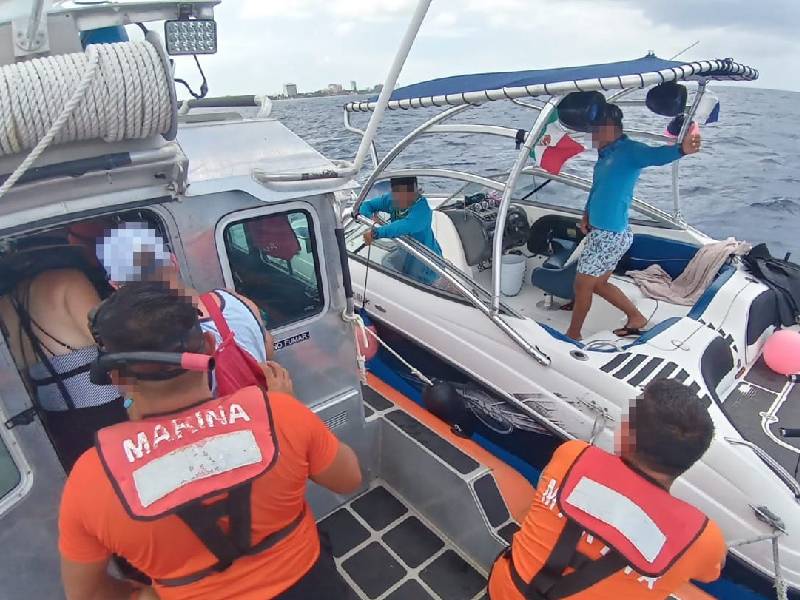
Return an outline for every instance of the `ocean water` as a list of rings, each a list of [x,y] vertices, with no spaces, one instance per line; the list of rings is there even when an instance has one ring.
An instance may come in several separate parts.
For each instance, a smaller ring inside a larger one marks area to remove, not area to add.
[[[721,103],[720,122],[702,128],[704,144],[701,154],[681,159],[681,186],[682,212],[688,222],[715,238],[733,237],[753,243],[766,242],[774,255],[782,257],[790,251],[795,262],[800,260],[800,93],[759,89],[743,84],[735,86],[712,86]],[[404,151],[393,164],[404,167],[445,167],[491,176],[508,172],[516,156],[513,140],[492,136],[451,134],[422,137]],[[334,97],[275,101],[272,114],[327,157],[352,160],[361,138],[343,129],[341,108],[345,102],[359,97]],[[529,130],[536,112],[502,101],[469,109],[454,118],[452,122],[493,124]],[[407,133],[441,109],[388,111],[376,138],[379,155],[383,156]],[[636,190],[638,197],[670,212],[673,206],[670,167],[645,169]],[[553,183],[541,191],[537,199],[580,207],[585,201],[585,193]],[[646,113],[641,109],[626,109],[626,126],[658,132],[663,131],[669,119]],[[569,161],[563,170],[589,177],[596,154],[590,150]],[[422,181],[426,191],[453,191],[454,183],[430,179]],[[368,115],[354,115],[353,124],[366,126]],[[368,175],[368,168],[361,172],[362,179]]]

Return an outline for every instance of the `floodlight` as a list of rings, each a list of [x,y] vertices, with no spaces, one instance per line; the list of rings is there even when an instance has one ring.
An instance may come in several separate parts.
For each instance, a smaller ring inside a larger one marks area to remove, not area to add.
[[[183,20],[166,20],[164,26],[167,51],[169,55],[182,55],[213,54],[217,52],[217,29],[216,22],[212,19],[187,19]]]

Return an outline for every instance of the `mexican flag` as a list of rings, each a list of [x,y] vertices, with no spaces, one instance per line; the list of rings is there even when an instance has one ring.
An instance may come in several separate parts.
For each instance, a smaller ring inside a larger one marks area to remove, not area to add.
[[[530,153],[530,157],[543,169],[557,175],[566,161],[585,150],[584,146],[572,138],[560,124],[558,118],[558,113],[554,109],[545,127]]]

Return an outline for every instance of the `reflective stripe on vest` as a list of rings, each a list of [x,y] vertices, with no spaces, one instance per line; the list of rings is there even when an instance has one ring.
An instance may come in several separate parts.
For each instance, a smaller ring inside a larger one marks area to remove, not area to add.
[[[618,457],[590,445],[579,456],[570,468],[561,484],[557,498],[559,508],[566,517],[576,522],[587,532],[601,539],[625,557],[631,567],[642,574],[652,577],[660,576],[678,560],[704,530],[708,518],[695,507],[669,494],[669,492],[630,468]]]
[[[150,520],[175,512],[179,507],[233,488],[264,474],[276,462],[278,449],[267,396],[260,388],[250,387],[223,398],[210,400],[175,413],[150,417],[141,420],[121,423],[102,429],[98,432],[96,446],[102,462],[122,503],[133,519]]]
[[[562,481],[557,494],[558,509],[568,520],[545,563],[529,583],[524,581],[515,567],[510,547],[501,559],[508,560],[512,583],[527,600],[556,600],[574,595],[613,575],[628,566],[646,577],[660,577],[680,558],[703,532],[708,522],[704,514],[694,507],[676,498],[626,465],[620,458],[590,445],[575,460]],[[608,548],[604,555],[596,559],[590,559],[578,551],[578,545],[584,532],[604,541]]]

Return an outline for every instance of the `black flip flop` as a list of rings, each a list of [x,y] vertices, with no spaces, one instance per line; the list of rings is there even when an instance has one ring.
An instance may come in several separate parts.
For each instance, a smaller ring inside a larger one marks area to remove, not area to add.
[[[617,336],[623,338],[636,336],[637,337],[647,333],[647,330],[643,330],[639,328],[627,327],[620,327],[612,332]]]

